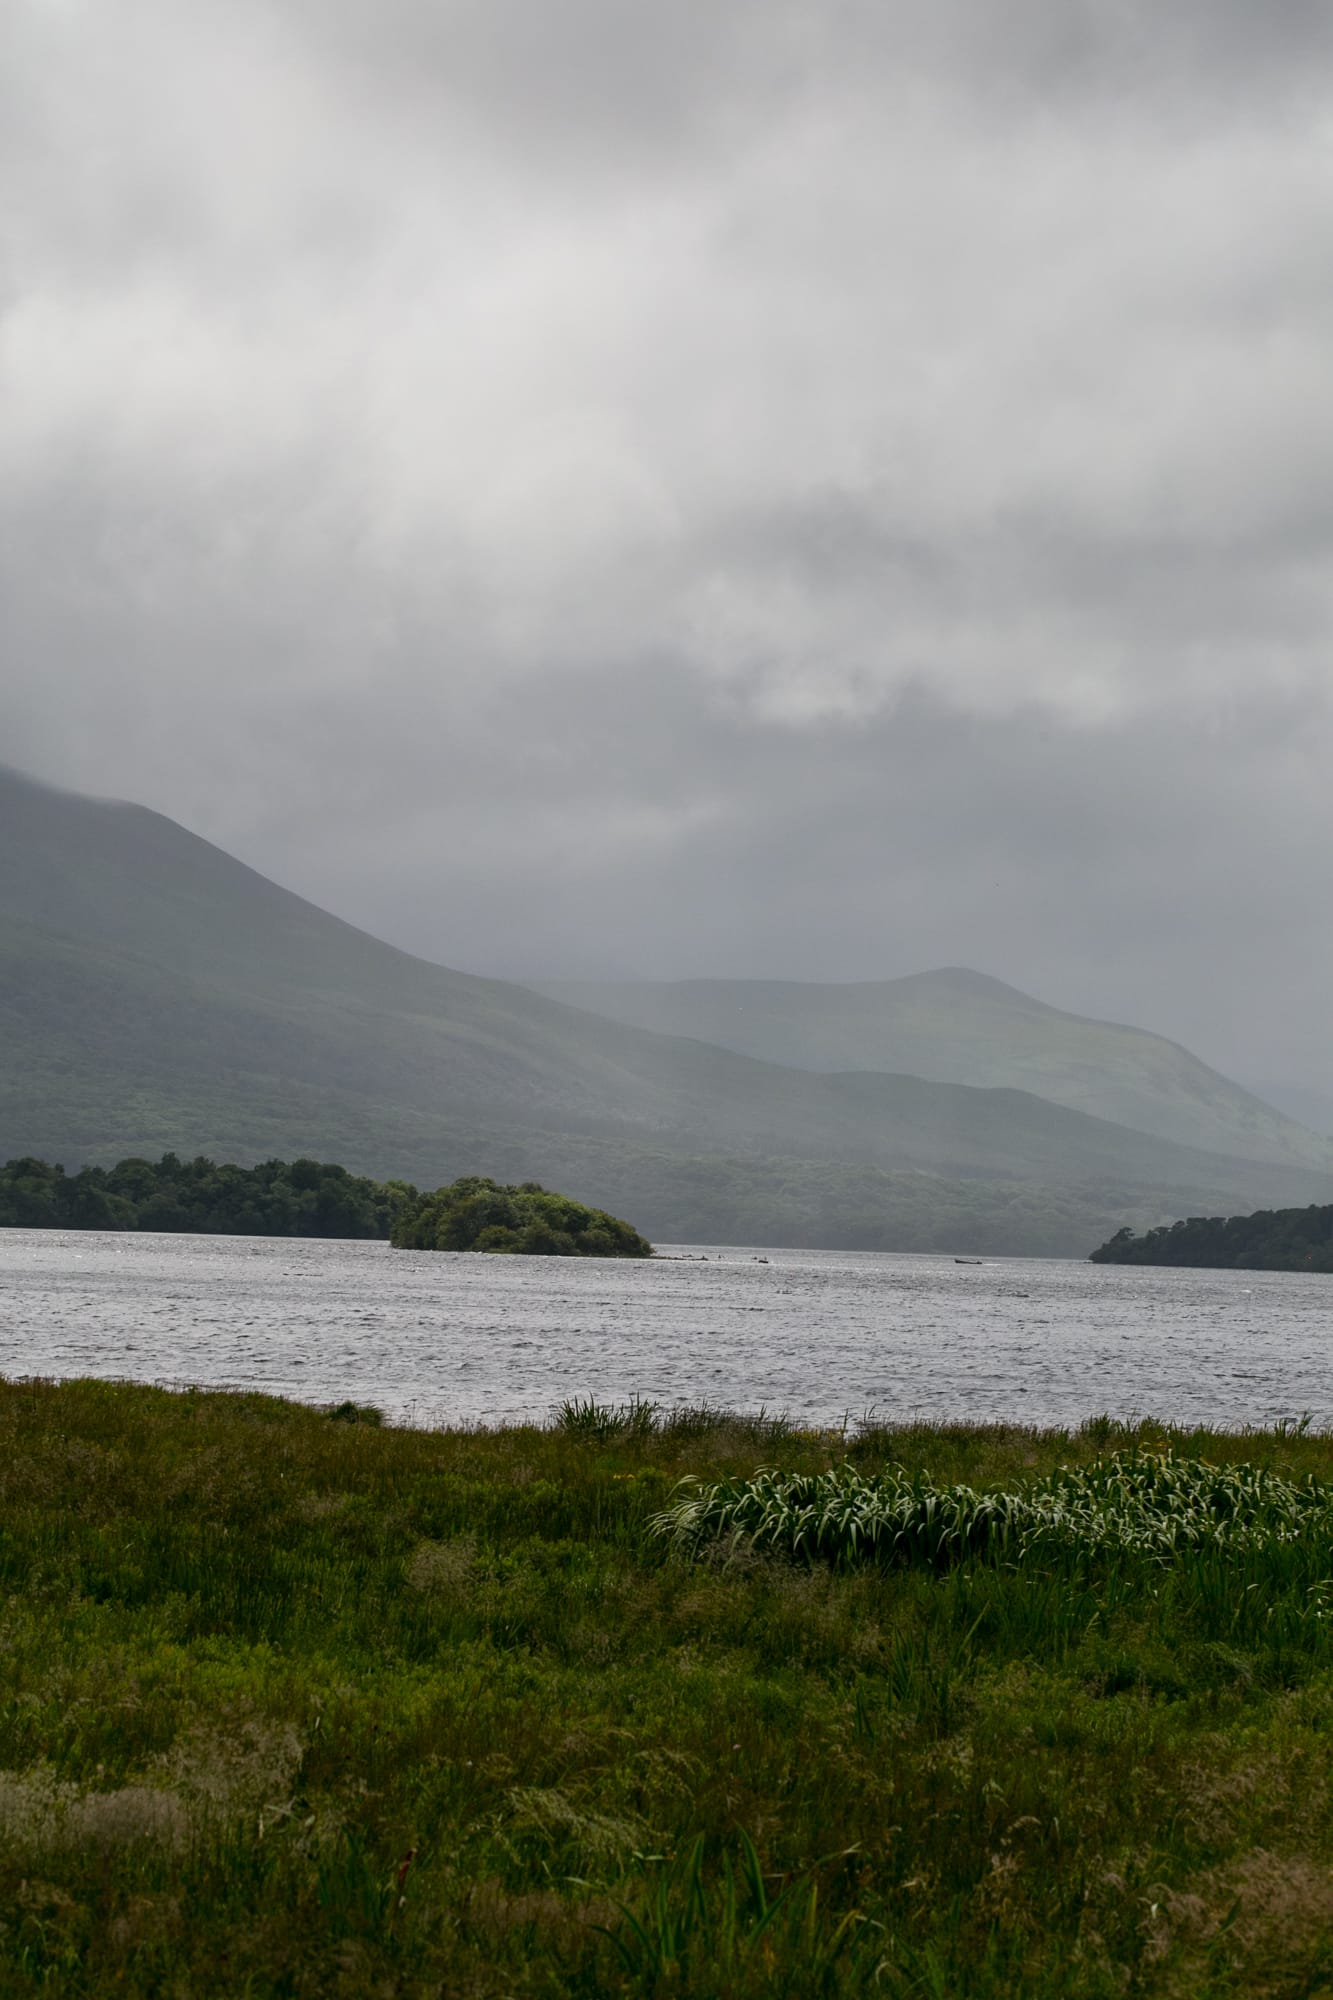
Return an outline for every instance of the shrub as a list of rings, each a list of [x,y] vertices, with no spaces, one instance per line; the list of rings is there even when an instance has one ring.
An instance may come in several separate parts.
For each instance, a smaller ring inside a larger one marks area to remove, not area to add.
[[[390,1241],[398,1248],[554,1256],[651,1257],[653,1246],[627,1222],[531,1183],[506,1187],[484,1177],[469,1176],[417,1199],[403,1210],[393,1228]]]

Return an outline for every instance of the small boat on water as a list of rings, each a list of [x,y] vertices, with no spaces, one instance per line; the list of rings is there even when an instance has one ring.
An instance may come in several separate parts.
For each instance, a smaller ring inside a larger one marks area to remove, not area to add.
[[[972,1258],[959,1257],[955,1257],[953,1261],[959,1265],[979,1265],[983,1264],[984,1260]]]

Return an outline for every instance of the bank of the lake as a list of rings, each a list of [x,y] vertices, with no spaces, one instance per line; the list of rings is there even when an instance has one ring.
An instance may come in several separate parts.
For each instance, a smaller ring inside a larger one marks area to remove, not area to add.
[[[724,1547],[685,1556],[652,1529],[683,1474],[746,1476],[762,1464],[811,1473],[846,1457],[867,1477],[889,1461],[941,1481],[1014,1491],[1051,1470],[1163,1443],[1162,1431],[908,1428],[832,1438],[744,1419],[570,1411],[564,1425],[444,1433],[382,1427],[264,1398],[80,1383],[0,1385],[5,1647],[0,1659],[0,1983],[6,1993],[478,1996],[955,1994],[1033,2000],[1319,1992],[1333,1941],[1333,1554],[1320,1534],[1226,1550],[1101,1551],[834,1572]],[[1167,1440],[1185,1460],[1244,1461],[1291,1481],[1333,1478],[1333,1440],[1294,1431],[1246,1437],[1185,1433]]]

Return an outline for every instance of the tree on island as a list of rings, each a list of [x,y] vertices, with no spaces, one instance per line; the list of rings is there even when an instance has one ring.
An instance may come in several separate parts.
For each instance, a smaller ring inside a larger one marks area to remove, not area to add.
[[[62,1166],[25,1156],[0,1167],[0,1227],[77,1229],[373,1240],[386,1238],[398,1213],[420,1199],[416,1188],[399,1180],[380,1183],[352,1175],[341,1166],[302,1158],[290,1163],[272,1159],[247,1169],[201,1156],[186,1162],[170,1152],[155,1162],[132,1156],[109,1168],[89,1167],[69,1176]]]
[[[1091,1254],[1090,1261],[1102,1263],[1249,1270],[1296,1270],[1320,1273],[1333,1273],[1333,1205],[1311,1205],[1306,1208],[1256,1212],[1247,1216],[1186,1218],[1150,1230],[1140,1237],[1127,1226]]]
[[[419,1199],[416,1204],[405,1209],[392,1227],[391,1242],[398,1248],[555,1256],[616,1257],[650,1257],[653,1246],[627,1222],[530,1182],[507,1187],[485,1177],[468,1176]]]

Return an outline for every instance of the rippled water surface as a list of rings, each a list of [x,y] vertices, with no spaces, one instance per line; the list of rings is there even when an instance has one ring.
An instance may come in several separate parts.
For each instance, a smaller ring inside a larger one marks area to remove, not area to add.
[[[1318,1427],[1333,1425],[1333,1278],[1280,1274],[1120,1269],[1053,1260],[989,1260],[977,1266],[937,1257],[711,1249],[635,1263],[403,1253],[378,1244],[0,1230],[0,1374],[121,1377],[165,1383],[246,1386],[319,1403],[354,1397],[420,1423],[548,1419],[564,1397],[718,1403],[828,1422],[864,1414],[1071,1423],[1100,1411],[1222,1424],[1267,1423],[1308,1412]]]

